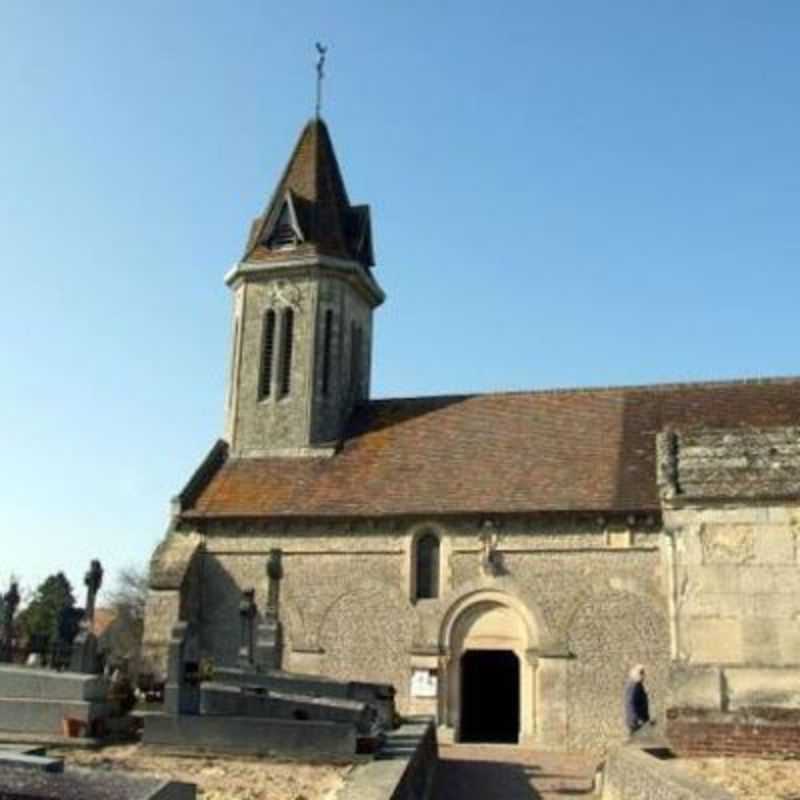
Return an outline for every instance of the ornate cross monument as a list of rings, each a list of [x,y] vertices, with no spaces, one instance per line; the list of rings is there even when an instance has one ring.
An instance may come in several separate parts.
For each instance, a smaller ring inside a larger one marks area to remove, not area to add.
[[[93,559],[84,578],[84,583],[87,588],[87,593],[85,611],[80,630],[73,643],[70,661],[70,671],[92,674],[98,672],[97,640],[93,630],[94,624],[96,598],[102,584],[103,570],[99,560]]]
[[[9,589],[3,596],[3,625],[2,632],[3,636],[0,642],[0,661],[11,661],[13,657],[13,619],[20,601],[20,597],[18,589],[18,585],[16,581],[12,581]]]
[[[281,664],[282,633],[279,618],[279,604],[280,582],[283,576],[280,549],[272,549],[266,564],[267,586],[267,601],[263,621],[258,627],[258,632],[256,648],[256,657],[259,667],[266,669],[279,669]]]

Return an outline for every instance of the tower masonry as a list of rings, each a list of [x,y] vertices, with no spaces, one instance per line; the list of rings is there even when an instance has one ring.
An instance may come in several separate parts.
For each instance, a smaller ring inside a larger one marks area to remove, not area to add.
[[[369,207],[350,205],[327,128],[323,120],[315,119],[306,124],[275,191],[263,214],[253,222],[245,253],[225,279],[234,293],[233,340],[226,413],[226,438],[235,457],[320,456],[333,453],[355,406],[369,398],[373,309],[383,302],[385,296],[372,274],[374,264]]]

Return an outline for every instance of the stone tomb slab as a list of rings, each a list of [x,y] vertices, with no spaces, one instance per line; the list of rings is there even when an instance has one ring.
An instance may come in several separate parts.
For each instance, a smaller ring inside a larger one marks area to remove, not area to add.
[[[96,721],[105,719],[110,715],[111,707],[102,703],[75,701],[68,702],[57,700],[28,699],[22,698],[9,699],[0,697],[0,730],[18,733],[41,733],[58,735],[62,733],[64,718],[76,719],[84,723],[89,733]]]
[[[57,773],[34,770],[28,767],[0,764],[0,798],[12,800],[196,800],[196,788],[194,784],[169,781],[153,777],[136,776],[124,773],[80,768],[65,768],[63,772]]]
[[[204,715],[226,715],[309,721],[327,721],[354,724],[359,732],[368,733],[376,716],[374,710],[364,702],[338,697],[326,697],[270,691],[258,686],[254,689],[211,682],[201,684],[200,693],[200,713]]]
[[[392,727],[394,712],[394,688],[389,684],[340,681],[322,676],[310,675],[274,670],[256,672],[239,668],[221,667],[215,670],[215,679],[220,682],[249,688],[260,687],[272,692],[320,697],[349,699],[368,703],[376,708],[381,724],[385,727]]]
[[[348,761],[353,759],[356,751],[356,733],[353,725],[319,721],[306,721],[210,715],[185,715],[151,714],[145,720],[142,743],[147,746],[156,746],[177,751],[195,751],[258,755],[277,755],[300,759]]]
[[[14,666],[0,666],[0,697],[68,701],[103,701],[107,695],[108,681],[100,676]]]
[[[96,721],[110,716],[111,708],[105,701],[108,689],[108,681],[98,676],[3,665],[0,669],[0,730],[22,733],[37,733],[60,734],[62,730],[62,723],[65,718],[75,719],[85,723],[87,729],[91,729]]]

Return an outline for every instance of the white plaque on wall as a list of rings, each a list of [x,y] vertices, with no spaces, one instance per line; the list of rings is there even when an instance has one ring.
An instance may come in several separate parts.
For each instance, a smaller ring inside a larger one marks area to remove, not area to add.
[[[422,698],[436,698],[438,689],[436,672],[424,669],[419,670],[413,670],[411,678],[411,696]]]

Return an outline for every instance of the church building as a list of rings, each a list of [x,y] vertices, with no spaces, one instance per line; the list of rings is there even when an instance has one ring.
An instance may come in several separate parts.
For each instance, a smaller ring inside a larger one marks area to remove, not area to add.
[[[196,622],[203,654],[218,664],[235,663],[239,646],[238,611],[242,591],[253,588],[261,620],[267,612],[268,564],[278,558],[276,664],[283,670],[394,684],[400,712],[436,715],[442,740],[512,742],[550,749],[598,750],[624,737],[621,696],[630,666],[644,663],[655,713],[689,749],[714,725],[738,730],[764,708],[782,710],[763,725],[800,724],[800,378],[371,400],[373,314],[386,299],[374,260],[369,206],[351,204],[325,122],[315,118],[304,127],[267,208],[252,224],[242,258],[224,279],[234,297],[225,432],[174,501],[170,528],[152,559],[145,634],[145,656],[163,673],[170,630],[179,620]]]

